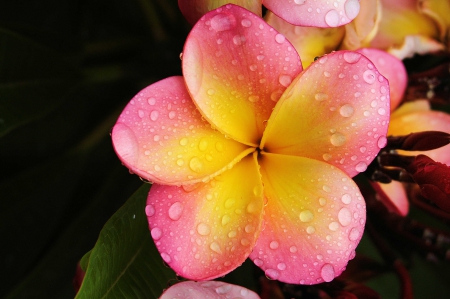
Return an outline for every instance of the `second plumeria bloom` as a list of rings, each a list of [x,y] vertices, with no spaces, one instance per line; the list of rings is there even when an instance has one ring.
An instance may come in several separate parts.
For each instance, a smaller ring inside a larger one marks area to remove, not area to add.
[[[138,93],[121,114],[112,132],[115,150],[125,165],[133,172],[154,183],[149,194],[146,209],[152,237],[165,262],[181,276],[196,280],[206,280],[222,276],[239,266],[249,257],[271,278],[298,284],[313,284],[331,280],[344,270],[362,235],[365,222],[365,202],[351,177],[364,170],[385,144],[389,117],[389,85],[367,58],[359,53],[347,51],[335,52],[321,58],[303,72],[297,52],[285,38],[256,15],[238,6],[226,5],[205,15],[193,28],[187,39],[182,56],[183,77],[171,77],[151,85]]]

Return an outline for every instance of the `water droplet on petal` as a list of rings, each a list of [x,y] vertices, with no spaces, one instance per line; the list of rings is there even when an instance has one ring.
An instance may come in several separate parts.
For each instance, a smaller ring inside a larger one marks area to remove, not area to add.
[[[219,287],[218,287],[215,289],[216,293],[220,295],[228,293],[232,288],[232,286],[230,285],[223,285]]]
[[[183,209],[183,205],[179,202],[174,202],[170,207],[168,211],[168,214],[169,218],[175,221],[177,221],[181,217]]]
[[[340,223],[342,226],[346,226],[350,224],[352,220],[352,216],[350,210],[346,208],[341,208],[338,214],[338,219]]]
[[[344,60],[348,63],[349,63],[353,64],[359,61],[362,55],[356,52],[345,52],[343,55]]]
[[[339,24],[339,13],[335,10],[334,9],[329,11],[328,12],[325,16],[325,21],[328,26],[333,27],[337,27]]]
[[[345,3],[344,7],[345,13],[349,19],[353,19],[359,14],[360,10],[360,4],[358,0],[347,0]]]
[[[216,242],[212,242],[210,245],[210,249],[217,253],[221,254],[222,252],[220,247],[218,243]]]
[[[360,162],[355,166],[355,170],[359,172],[364,172],[367,168],[367,164],[364,162]]]
[[[148,104],[152,106],[155,105],[156,101],[156,99],[154,98],[150,98],[146,101],[148,101]]]
[[[182,138],[179,142],[180,145],[184,146],[188,144],[188,139],[186,138]]]
[[[330,136],[330,141],[333,146],[341,146],[345,144],[346,142],[346,136],[343,134],[338,132]]]
[[[346,104],[342,106],[339,111],[342,116],[345,117],[349,117],[353,115],[354,111],[354,110],[353,106],[349,104]]]
[[[319,197],[319,204],[322,206],[326,205],[327,201],[326,199],[321,197],[320,199]]]
[[[153,121],[156,121],[157,120],[159,116],[159,112],[156,110],[152,110],[154,111],[151,111],[150,115],[150,119]]]
[[[207,149],[208,145],[208,140],[206,138],[202,138],[199,143],[198,146],[199,150],[201,151],[205,151]]]
[[[289,250],[290,250],[291,253],[296,253],[298,250],[296,246],[291,246]]]
[[[324,264],[324,265],[321,269],[321,275],[322,279],[326,282],[329,282],[333,280],[335,276],[335,272],[333,266],[330,264]]]
[[[331,231],[336,231],[338,230],[340,226],[339,227],[339,223],[335,222],[331,222],[328,227]]]
[[[217,32],[229,30],[236,26],[236,20],[233,14],[225,14],[221,13],[216,15],[210,20],[211,28]]]
[[[281,44],[282,43],[285,41],[285,36],[279,33],[275,36],[275,38],[276,42]]]
[[[153,205],[150,204],[146,206],[145,211],[146,215],[149,217],[153,216],[155,213],[155,209]]]
[[[253,103],[259,101],[259,96],[255,95],[252,95],[248,97],[248,100]]]
[[[145,116],[145,111],[139,109],[138,111],[138,115],[140,118],[144,118]]]
[[[241,24],[242,26],[247,28],[251,26],[252,24],[252,22],[251,21],[247,19],[243,19],[241,22]]]
[[[344,194],[341,198],[342,202],[345,204],[350,204],[352,200],[351,195],[349,194]]]
[[[315,94],[315,99],[318,101],[323,101],[328,99],[328,95],[324,93],[319,93]]]
[[[360,236],[360,232],[358,228],[352,228],[349,234],[349,240],[354,241],[358,240]]]
[[[151,235],[152,237],[155,241],[160,239],[162,236],[162,230],[160,228],[156,227],[151,230]]]
[[[203,164],[198,157],[192,157],[190,161],[189,162],[189,166],[192,171],[196,172],[200,172],[203,168]]]
[[[315,232],[315,228],[313,226],[309,226],[306,228],[306,232],[309,234],[313,234]]]
[[[299,217],[302,222],[311,222],[314,218],[314,217],[313,213],[309,210],[305,210],[300,213]]]
[[[380,149],[385,147],[387,143],[387,138],[384,136],[382,136],[378,139],[377,144],[377,145]]]
[[[197,231],[200,235],[205,236],[209,235],[211,231],[210,227],[208,227],[210,226],[204,223],[199,223],[197,227]]]
[[[162,254],[161,252],[161,256],[164,261],[164,262],[169,263],[171,262],[171,258],[168,254],[163,252]]]
[[[286,269],[286,264],[284,263],[279,263],[277,266],[278,269],[282,271]]]
[[[282,86],[287,87],[291,84],[292,80],[291,76],[287,75],[280,75],[279,78],[279,82]]]
[[[279,247],[279,243],[276,241],[272,241],[269,245],[270,248],[275,250],[276,249]]]
[[[176,162],[178,166],[183,166],[184,164],[184,160],[182,159],[178,159]]]
[[[376,75],[374,71],[370,70],[366,70],[363,74],[363,78],[365,82],[369,84],[373,84],[376,80]]]
[[[222,217],[221,224],[224,226],[230,222],[231,221],[231,217],[229,215],[225,215]]]
[[[267,278],[275,280],[279,277],[279,272],[276,270],[272,269],[268,269],[265,272],[265,276],[266,274]]]

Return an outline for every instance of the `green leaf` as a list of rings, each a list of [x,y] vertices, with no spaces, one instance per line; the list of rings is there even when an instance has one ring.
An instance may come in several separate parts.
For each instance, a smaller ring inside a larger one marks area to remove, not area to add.
[[[101,232],[98,240],[91,252],[85,277],[76,299],[87,298],[91,299],[102,298],[157,298],[168,285],[168,281],[175,278],[174,272],[165,266],[155,246],[148,230],[147,218],[144,211],[146,199],[149,189],[149,185],[145,184],[130,198],[124,206],[117,211],[105,225]]]
[[[16,33],[0,28],[0,137],[17,127],[43,117],[60,105],[64,99],[65,95],[78,83],[77,73],[72,65],[56,52]]]

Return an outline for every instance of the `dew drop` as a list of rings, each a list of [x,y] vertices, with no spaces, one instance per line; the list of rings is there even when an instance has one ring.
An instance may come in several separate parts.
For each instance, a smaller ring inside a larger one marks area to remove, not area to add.
[[[200,235],[205,236],[209,235],[211,231],[210,227],[208,227],[210,226],[204,223],[199,223],[197,227],[197,231]]]
[[[260,206],[258,202],[257,201],[253,201],[248,204],[246,209],[248,213],[253,214],[257,213],[259,212],[259,208]]]
[[[144,118],[145,116],[145,111],[141,110],[138,110],[138,115],[140,118]]]
[[[224,226],[230,222],[231,221],[231,217],[229,215],[225,215],[222,217],[221,224]]]
[[[286,269],[286,264],[284,263],[279,263],[277,266],[278,269],[282,271]]]
[[[309,234],[313,234],[315,232],[315,228],[313,226],[309,226],[306,228],[306,232]]]
[[[171,258],[168,254],[163,252],[162,254],[161,252],[161,256],[164,261],[164,262],[169,263],[171,262]]]
[[[184,146],[188,144],[188,139],[186,138],[182,138],[179,142],[180,145]]]
[[[296,253],[298,250],[296,246],[291,246],[289,250],[290,250],[291,253]]]
[[[325,21],[328,26],[333,27],[337,27],[339,24],[339,14],[336,10],[332,9],[333,10],[328,11],[325,16]]]
[[[267,269],[266,271],[265,269],[265,274],[267,277],[267,278],[275,280],[279,277],[279,272],[277,270],[271,269]]]
[[[153,205],[150,204],[146,206],[145,211],[146,215],[149,217],[153,216],[155,213],[155,209]]]
[[[345,194],[341,197],[341,201],[345,204],[350,204],[352,200],[351,195],[349,194]]]
[[[160,228],[156,227],[151,230],[151,235],[154,240],[159,240],[162,236],[162,230]]]
[[[215,290],[217,294],[222,295],[228,293],[232,288],[232,286],[230,285],[224,285],[217,287]]]
[[[349,19],[353,19],[359,14],[360,10],[360,4],[358,0],[347,0],[344,5],[345,14],[346,14]]]
[[[221,254],[222,252],[220,247],[218,243],[216,242],[212,242],[210,245],[210,249],[217,253]]]
[[[331,222],[328,227],[331,231],[336,231],[338,230],[340,226],[339,227],[339,223],[335,222]]]
[[[211,96],[215,94],[215,90],[213,89],[208,89],[207,94]]]
[[[280,44],[284,42],[285,40],[285,36],[279,33],[277,35],[276,33],[275,40],[276,42]]]
[[[154,98],[149,98],[147,101],[149,105],[153,106],[154,104],[155,106],[156,100],[155,98]]]
[[[348,236],[350,241],[354,241],[358,240],[360,236],[360,232],[358,228],[352,228],[350,231],[349,236]]]
[[[353,115],[354,111],[354,110],[353,106],[349,104],[346,104],[342,106],[339,111],[342,116],[345,117],[349,117]]]
[[[378,112],[379,115],[385,115],[386,114],[386,110],[383,108],[379,108],[377,112]]]
[[[232,29],[236,25],[236,21],[235,17],[231,14],[225,14],[221,13],[216,15],[210,20],[211,28],[217,32],[224,31]]]
[[[329,186],[325,185],[321,188],[326,192],[329,193],[331,192],[331,188]]]
[[[178,159],[176,162],[178,166],[183,166],[184,164],[184,160],[182,159]]]
[[[315,100],[319,101],[323,101],[328,99],[328,95],[324,93],[319,93],[315,94]]]
[[[196,172],[200,172],[203,168],[203,164],[198,157],[192,157],[189,162],[189,167],[192,171]]]
[[[291,76],[287,75],[280,75],[279,78],[279,82],[282,86],[287,87],[291,84],[292,80]]]
[[[245,36],[243,36],[235,35],[233,38],[233,43],[236,45],[242,45],[245,41],[246,40]]]
[[[350,210],[346,208],[341,208],[338,214],[338,219],[340,223],[342,226],[346,226],[350,224],[352,220],[352,216]]]
[[[366,70],[363,74],[363,79],[366,83],[371,84],[373,84],[376,80],[376,74],[371,70]]]
[[[332,159],[332,155],[328,153],[324,153],[322,157],[323,157],[324,161],[330,161]]]
[[[274,250],[278,248],[279,247],[279,243],[276,241],[272,241],[269,245],[270,248]]]
[[[170,207],[168,211],[168,214],[169,218],[175,221],[177,221],[181,217],[183,209],[183,205],[179,202],[174,202]]]
[[[223,152],[224,148],[224,147],[223,143],[219,142],[218,141],[215,145],[216,150],[220,152]]]
[[[321,269],[321,275],[322,279],[326,282],[329,282],[333,280],[335,276],[335,272],[333,266],[330,264],[325,264]]]
[[[259,101],[259,96],[255,95],[252,95],[248,97],[248,99],[250,102],[255,103],[255,102]]]
[[[361,54],[354,52],[345,52],[343,55],[344,60],[348,63],[352,64],[356,63],[360,60],[361,56]]]
[[[256,266],[261,267],[263,265],[263,261],[260,259],[256,258],[253,262],[254,262]]]
[[[382,136],[378,139],[377,144],[377,145],[380,149],[385,147],[387,143],[387,138],[384,136]]]
[[[326,199],[321,197],[320,199],[319,197],[319,203],[321,206],[325,206],[327,202],[327,200]]]
[[[346,142],[346,136],[343,134],[338,132],[330,136],[330,141],[333,146],[341,146],[345,144]]]
[[[314,218],[314,217],[313,213],[309,210],[305,210],[300,213],[299,217],[302,222],[311,222]]]
[[[247,19],[243,19],[241,22],[241,24],[242,26],[247,28],[251,26],[252,24],[252,22],[251,21]]]
[[[154,111],[151,111],[150,115],[150,119],[153,121],[156,121],[157,120],[159,116],[159,112],[156,110],[152,110]]]
[[[355,166],[355,170],[359,172],[364,172],[367,168],[367,164],[364,162],[360,162]]]
[[[249,224],[245,226],[245,230],[247,233],[251,233],[255,232],[256,229],[255,226],[251,225],[253,224]]]
[[[226,200],[224,206],[225,204],[225,208],[229,209],[229,208],[233,207],[236,201],[232,198],[230,198]]]

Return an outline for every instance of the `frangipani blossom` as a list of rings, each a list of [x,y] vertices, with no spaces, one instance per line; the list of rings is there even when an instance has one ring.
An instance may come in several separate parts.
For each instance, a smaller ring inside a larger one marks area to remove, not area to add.
[[[231,298],[248,299],[261,299],[258,295],[252,291],[240,286],[235,285],[219,281],[198,282],[190,281],[184,281],[176,284],[165,290],[159,299],[191,299],[195,298],[208,299],[227,299]]]
[[[250,257],[269,277],[290,283],[313,284],[331,280],[342,272],[361,238],[365,222],[365,204],[357,186],[350,177],[364,170],[385,144],[389,115],[389,84],[366,57],[359,53],[347,51],[335,52],[323,57],[302,72],[300,60],[292,45],[280,34],[256,15],[236,5],[226,5],[205,15],[193,28],[187,39],[182,56],[183,77],[171,77],[150,85],[135,96],[123,111],[112,131],[114,147],[121,160],[131,171],[154,183],[148,197],[146,211],[152,236],[163,259],[178,275],[197,280],[213,279],[232,271]]]
[[[320,27],[328,28],[341,26],[346,24],[353,20],[358,14],[360,10],[359,0],[332,1],[322,0],[308,1],[304,0],[240,0],[228,1],[222,0],[178,0],[179,8],[190,24],[194,24],[200,19],[202,15],[225,4],[230,3],[241,6],[261,16],[262,10],[261,6],[263,5],[271,11],[287,22],[296,25]]]

